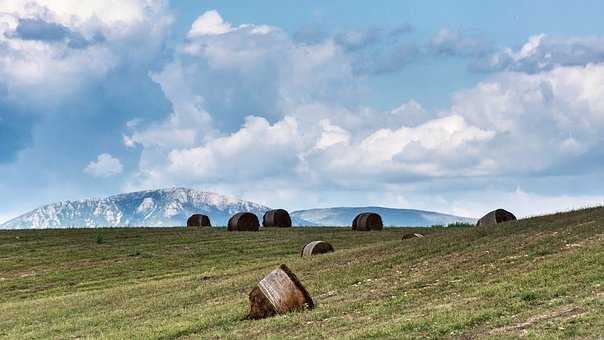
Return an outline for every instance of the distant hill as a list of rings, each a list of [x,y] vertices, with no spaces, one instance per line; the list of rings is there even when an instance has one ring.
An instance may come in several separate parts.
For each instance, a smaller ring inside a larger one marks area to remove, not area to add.
[[[0,225],[1,229],[24,229],[93,227],[115,227],[119,226],[144,227],[181,226],[186,224],[186,220],[192,213],[202,213],[209,216],[213,226],[226,226],[229,217],[238,212],[253,212],[260,220],[264,213],[271,208],[257,203],[215,193],[185,188],[169,188],[120,194],[102,198],[92,198],[74,201],[65,201],[49,204],[33,210]],[[330,226],[349,226],[355,215],[365,211],[373,211],[382,215],[385,225],[400,226],[428,226],[436,224],[446,224],[459,221],[472,223],[476,220],[426,211],[403,209],[394,209],[378,207],[360,207],[358,208],[336,208],[303,210],[292,213],[292,223],[297,226],[325,225]]]
[[[420,226],[445,225],[456,222],[475,223],[476,219],[451,215],[428,211],[409,209],[401,209],[378,207],[335,207],[333,208],[302,210],[293,212],[291,215],[297,218],[309,221],[316,225],[333,226],[350,226],[353,219],[357,214],[364,212],[374,212],[380,214],[383,220],[384,225],[389,226]]]

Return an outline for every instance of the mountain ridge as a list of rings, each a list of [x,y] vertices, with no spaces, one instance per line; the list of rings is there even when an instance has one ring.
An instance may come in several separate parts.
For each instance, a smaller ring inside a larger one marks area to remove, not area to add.
[[[234,213],[245,211],[255,213],[260,220],[264,213],[272,208],[261,204],[218,193],[181,187],[175,187],[116,194],[105,197],[94,197],[77,200],[68,200],[47,204],[32,210],[1,224],[0,228],[7,229],[79,228],[110,227],[152,227],[181,226],[186,224],[186,220],[192,213],[202,213],[209,216],[213,226],[224,226]],[[355,215],[368,210],[382,214],[385,225],[408,226],[427,226],[435,224],[446,224],[456,222],[475,222],[472,219],[423,210],[374,207],[336,207],[291,211],[292,223],[297,226],[349,226]]]
[[[186,224],[186,219],[193,213],[199,212],[209,214],[214,225],[225,225],[228,218],[233,214],[240,211],[249,211],[261,216],[269,207],[254,202],[242,200],[231,196],[193,189],[177,187],[161,189],[140,191],[113,195],[102,198],[89,198],[78,200],[68,200],[47,204],[19,216],[0,225],[3,229],[43,228],[98,227],[135,226],[178,226]]]

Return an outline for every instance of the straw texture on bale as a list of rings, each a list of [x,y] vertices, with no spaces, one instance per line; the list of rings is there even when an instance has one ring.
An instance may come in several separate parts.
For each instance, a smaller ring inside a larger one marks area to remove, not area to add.
[[[382,219],[380,215],[376,213],[372,213],[362,213],[358,215],[353,219],[352,226],[352,230],[359,231],[383,230],[383,224]]]
[[[286,265],[282,264],[270,273],[263,279],[259,283],[249,294],[250,306],[250,318],[255,319],[265,318],[277,314],[284,314],[291,311],[310,309],[314,308],[314,302],[304,287],[293,273],[289,269]]]
[[[292,227],[292,222],[289,214],[286,210],[282,209],[276,209],[272,210],[266,212],[263,217],[263,223],[262,223],[264,227]]]
[[[259,231],[259,222],[257,217],[255,214],[247,212],[241,212],[234,215],[229,219],[227,229],[229,231]]]
[[[314,241],[309,243],[304,246],[302,251],[301,256],[304,257],[310,256],[318,254],[322,254],[335,251],[331,244],[328,243],[323,241]]]
[[[494,225],[508,221],[513,221],[517,218],[510,212],[503,209],[498,209],[488,213],[484,216],[478,221],[477,226],[481,226]]]
[[[200,214],[194,214],[188,218],[187,223],[187,227],[198,227],[211,226],[210,218],[206,215]]]

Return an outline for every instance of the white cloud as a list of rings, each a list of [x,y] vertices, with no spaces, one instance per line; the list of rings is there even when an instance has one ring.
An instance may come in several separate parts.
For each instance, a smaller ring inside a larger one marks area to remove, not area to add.
[[[587,155],[591,152],[597,154],[602,141],[599,131],[604,127],[604,88],[597,85],[604,81],[604,64],[571,67],[560,67],[550,71],[536,74],[512,73],[501,73],[470,89],[457,92],[453,98],[453,104],[446,114],[462,115],[472,125],[497,132],[497,138],[481,152],[495,154],[498,172],[492,174],[533,173],[553,170],[551,166],[559,166],[564,163],[571,164],[578,161],[574,156]],[[590,172],[594,169],[585,169],[580,171]]]
[[[411,100],[407,102],[402,104],[389,112],[389,117],[388,121],[392,122],[388,125],[398,123],[408,127],[416,126],[429,120],[434,118],[434,115],[428,112],[423,108],[421,104],[414,100]]]
[[[174,111],[167,120],[135,128],[128,141],[143,145],[144,149],[140,168],[141,174],[150,174],[155,181],[162,178],[208,181],[225,180],[231,173],[229,159],[249,159],[249,155],[262,158],[260,150],[268,153],[273,146],[277,148],[270,158],[284,157],[287,167],[279,168],[280,176],[294,179],[303,174],[322,184],[362,179],[380,184],[392,181],[408,181],[418,177],[483,176],[538,173],[576,157],[587,154],[600,142],[597,131],[604,121],[604,96],[600,84],[604,77],[604,67],[598,65],[559,68],[539,74],[504,73],[495,75],[474,87],[454,93],[451,108],[438,112],[427,112],[418,102],[410,101],[388,112],[382,112],[360,106],[357,99],[363,92],[352,70],[352,62],[330,39],[316,44],[298,44],[277,27],[262,36],[249,30],[254,25],[242,25],[234,29],[215,12],[207,12],[199,18],[200,24],[212,22],[229,28],[229,34],[195,35],[175,61],[153,76],[174,106]],[[267,119],[278,119],[274,126],[286,127],[294,136],[281,144],[266,144],[265,134],[275,133]],[[481,44],[454,32],[439,32],[437,42],[456,42],[455,47],[476,48]],[[267,176],[271,169],[260,166],[252,170],[240,170],[239,179]],[[536,40],[518,53],[518,58],[529,57],[540,42]],[[248,119],[241,128],[242,120],[250,114],[267,117]],[[251,148],[243,148],[243,139]],[[230,150],[220,150],[229,144]]]
[[[430,41],[429,46],[434,53],[452,56],[480,56],[488,52],[490,48],[488,44],[484,40],[477,36],[464,32],[447,28],[443,28],[434,35]]]
[[[62,130],[53,125],[63,117],[71,115],[61,127],[65,128],[97,115],[99,124],[81,124],[76,129],[81,137],[86,135],[85,129],[103,130],[106,135],[120,133],[115,130],[120,120],[128,118],[137,102],[141,105],[154,105],[162,100],[152,95],[154,85],[148,77],[149,69],[161,59],[166,35],[171,16],[166,2],[158,0],[90,1],[62,0],[0,0],[0,106],[3,116],[0,128],[11,142],[2,141],[4,146],[0,162],[15,160],[18,153],[28,147],[38,150],[51,146],[43,141],[44,137]],[[149,113],[159,109],[152,107],[144,109]],[[68,147],[77,148],[78,142],[73,143]]]
[[[98,155],[96,161],[92,161],[84,168],[84,172],[94,177],[101,178],[105,178],[114,176],[120,174],[123,170],[123,166],[120,161],[120,160],[106,153]]]
[[[2,0],[0,6],[0,44],[3,50],[0,55],[0,84],[5,86],[10,98],[29,99],[30,105],[38,103],[44,106],[61,103],[64,97],[79,91],[91,82],[98,81],[111,71],[131,58],[140,63],[150,58],[155,58],[154,53],[162,42],[166,27],[171,20],[164,1],[156,0],[96,1],[85,2],[73,0],[38,0],[34,1]],[[38,39],[33,36],[23,39],[15,32],[25,19],[38,24],[36,33],[42,38]],[[44,40],[44,34],[43,29],[59,29],[67,36],[72,38]]]
[[[557,209],[580,201],[564,195],[531,193],[531,188],[511,194],[508,188],[498,184],[488,189],[494,199],[479,200],[477,190],[471,190],[461,199],[414,193],[413,186],[420,178],[429,182],[460,179],[469,185],[477,181],[513,176],[530,177],[567,169],[580,159],[596,158],[603,143],[599,133],[604,126],[604,66],[597,64],[582,66],[559,66],[537,73],[501,72],[472,87],[453,93],[451,106],[439,111],[429,111],[413,99],[385,112],[362,106],[365,85],[354,73],[354,61],[331,39],[313,43],[298,43],[277,27],[263,30],[257,25],[231,26],[216,13],[208,12],[199,18],[186,42],[168,65],[152,75],[172,104],[174,110],[167,119],[129,125],[124,141],[128,146],[140,145],[142,150],[138,172],[128,184],[129,188],[170,185],[189,185],[209,187],[236,195],[260,195],[269,205],[272,191],[265,188],[272,183],[279,187],[279,198],[295,201],[294,197],[306,195],[308,204],[320,203],[322,198],[312,192],[320,192],[332,197],[347,196],[361,198],[373,197],[376,202],[390,202],[477,216],[484,210],[501,204],[518,210],[522,214],[536,213],[548,208]],[[438,46],[482,53],[484,45],[461,35],[440,33]],[[513,53],[517,61],[538,55],[544,36]],[[543,207],[520,207],[514,202],[523,200],[543,199]],[[577,172],[589,172],[598,167],[597,162],[586,162]],[[379,200],[386,193],[398,199]],[[410,190],[403,197],[398,190]]]
[[[272,26],[262,25],[243,24],[238,27],[233,27],[230,23],[226,22],[216,10],[211,10],[205,12],[194,21],[188,34],[188,38],[203,38],[203,36],[221,35],[227,33],[239,30],[244,30],[252,34],[262,35],[271,33],[273,30]]]
[[[461,116],[449,116],[428,121],[416,127],[409,127],[403,126],[395,130],[384,128],[377,130],[355,144],[335,144],[334,149],[324,153],[313,152],[312,157],[319,172],[324,172],[326,177],[342,179],[359,177],[364,178],[369,174],[373,176],[370,181],[381,182],[393,176],[400,179],[411,176],[433,177],[476,174],[486,171],[482,162],[471,163],[466,160],[476,157],[470,145],[483,142],[493,139],[495,132],[479,129],[468,125]],[[459,160],[466,162],[460,167]],[[452,166],[452,162],[457,162],[456,166]]]
[[[331,124],[328,119],[323,119],[318,123],[322,130],[320,137],[315,146],[315,148],[320,149],[325,149],[331,146],[338,144],[350,144],[350,133],[347,131],[337,126]]]
[[[189,37],[193,37],[203,35],[212,35],[223,34],[229,32],[233,30],[232,26],[227,22],[225,22],[218,12],[214,10],[211,10],[204,13],[196,19],[192,25],[191,29],[188,33]]]
[[[529,73],[537,73],[546,71],[550,71],[560,66],[583,66],[593,63],[599,63],[604,62],[604,38],[599,36],[583,37],[561,37],[551,36],[544,34],[538,34],[529,37],[527,42],[515,50],[509,47],[503,48],[498,51],[475,62],[472,66],[473,69],[480,71],[496,72],[505,70]]]
[[[188,149],[176,149],[170,152],[168,156],[169,163],[168,170],[172,175],[186,176],[208,180],[216,179],[229,180],[235,178],[250,180],[260,177],[277,176],[281,173],[288,173],[295,169],[300,147],[297,122],[293,117],[287,117],[272,125],[265,119],[260,117],[248,117],[243,127],[238,131],[228,136],[217,138],[201,146]]]
[[[144,16],[149,13],[146,10],[161,7],[165,5],[163,0],[113,0],[93,1],[67,0],[2,0],[0,3],[0,12],[7,13],[18,13],[26,16],[39,14],[46,9],[51,12],[46,15],[53,15],[62,22],[69,24],[76,24],[91,20],[99,20],[105,23],[115,24],[120,23],[127,24],[144,20]]]

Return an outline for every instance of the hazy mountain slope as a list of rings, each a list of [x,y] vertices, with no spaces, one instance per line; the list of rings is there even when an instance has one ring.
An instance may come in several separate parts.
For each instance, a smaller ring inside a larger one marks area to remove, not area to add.
[[[429,226],[437,224],[441,224],[445,225],[450,223],[461,222],[475,223],[476,219],[462,217],[427,211],[408,209],[400,209],[377,207],[334,207],[336,208],[315,209],[295,211],[291,215],[297,218],[310,221],[317,225],[334,226],[349,226],[356,215],[363,212],[373,212],[381,214],[385,226]]]

